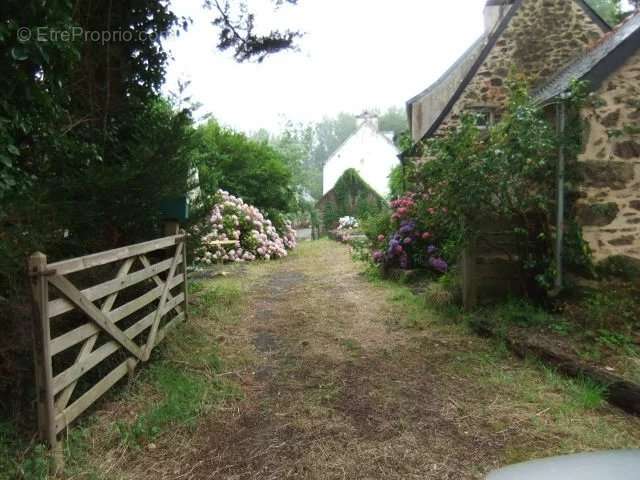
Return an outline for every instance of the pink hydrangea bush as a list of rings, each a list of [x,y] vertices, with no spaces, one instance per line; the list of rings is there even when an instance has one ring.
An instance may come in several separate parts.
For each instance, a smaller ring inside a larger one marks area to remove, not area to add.
[[[195,233],[201,235],[201,246],[196,252],[195,259],[197,263],[207,264],[227,262],[249,262],[261,259],[268,260],[286,257],[287,251],[296,248],[296,233],[289,222],[284,220],[280,233],[276,228],[271,220],[267,219],[259,209],[251,205],[223,190],[218,190],[214,198],[214,205],[205,225],[199,228],[195,227]],[[216,245],[217,241],[233,241],[233,244],[223,245]]]

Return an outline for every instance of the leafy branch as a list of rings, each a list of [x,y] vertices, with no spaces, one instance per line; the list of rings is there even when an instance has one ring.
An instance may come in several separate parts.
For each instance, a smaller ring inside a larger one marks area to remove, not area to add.
[[[217,10],[218,16],[212,23],[220,29],[218,47],[222,52],[233,48],[235,60],[239,62],[254,61],[261,62],[269,55],[285,50],[296,49],[295,41],[303,36],[302,32],[289,30],[282,31],[272,30],[266,35],[257,34],[255,28],[255,17],[254,13],[249,13],[245,1],[239,4],[238,13],[234,15],[228,0],[223,3],[218,0],[205,0],[205,7]],[[285,3],[296,5],[298,0],[275,0],[276,9]]]

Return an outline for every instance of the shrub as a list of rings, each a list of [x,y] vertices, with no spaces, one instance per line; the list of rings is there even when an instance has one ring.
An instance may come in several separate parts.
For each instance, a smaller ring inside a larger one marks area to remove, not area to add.
[[[241,133],[222,127],[216,122],[212,120],[197,129],[195,137],[195,150],[194,159],[199,171],[202,188],[205,194],[211,196],[219,189],[233,192],[250,204],[266,212],[278,211],[287,212],[295,209],[296,197],[292,182],[292,173],[281,154],[265,142],[253,140]]]
[[[465,115],[457,126],[441,136],[429,140],[421,146],[423,155],[428,161],[414,165],[411,174],[412,183],[416,185],[417,195],[413,198],[419,205],[422,224],[439,233],[442,254],[452,260],[456,258],[463,248],[489,228],[496,227],[511,234],[516,245],[512,253],[519,261],[530,295],[537,296],[553,287],[553,280],[557,267],[554,262],[554,226],[556,186],[555,173],[559,148],[563,146],[567,155],[567,179],[569,183],[576,175],[575,158],[580,145],[580,120],[570,121],[565,135],[559,136],[543,111],[529,95],[527,83],[520,81],[511,81],[509,101],[500,121],[487,131],[479,130],[474,115]],[[576,229],[567,232],[565,239],[565,261],[587,270],[589,253]],[[577,84],[566,107],[574,115],[584,97],[581,85]]]
[[[603,260],[597,265],[596,270],[599,275],[605,277],[616,277],[628,281],[640,279],[640,261],[631,257],[620,255],[616,255]]]
[[[267,219],[260,210],[223,190],[219,190],[213,197],[214,205],[209,216],[203,225],[194,227],[194,233],[201,238],[201,246],[196,250],[195,261],[201,263],[210,264],[216,262],[242,262],[260,259],[268,260],[287,256],[287,251],[296,247],[296,235],[290,223],[283,217],[278,217],[276,222]],[[216,241],[235,241],[234,245],[216,245]]]
[[[437,244],[437,235],[428,229],[426,222],[422,221],[419,214],[418,203],[414,194],[409,194],[390,203],[393,210],[390,219],[391,232],[381,230],[373,240],[374,251],[372,255],[374,262],[382,264],[386,267],[393,267],[398,266],[403,269],[419,267],[425,267],[444,274],[448,269],[448,263],[442,256]],[[433,215],[447,212],[438,212],[430,208]],[[385,225],[386,220],[381,220],[381,225]]]

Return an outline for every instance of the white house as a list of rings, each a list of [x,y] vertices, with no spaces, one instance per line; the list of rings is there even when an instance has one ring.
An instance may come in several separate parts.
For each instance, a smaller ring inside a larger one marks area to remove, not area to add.
[[[398,158],[399,151],[394,144],[391,133],[380,132],[378,128],[378,116],[364,111],[358,118],[358,128],[332,155],[324,166],[323,175],[323,195],[332,190],[338,180],[347,169],[354,168],[366,182],[384,198],[389,194],[389,176],[393,168],[401,163]]]

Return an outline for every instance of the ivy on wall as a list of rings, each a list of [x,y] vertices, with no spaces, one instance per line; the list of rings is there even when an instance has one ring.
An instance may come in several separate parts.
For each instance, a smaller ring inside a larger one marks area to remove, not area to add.
[[[384,199],[371,187],[363,180],[355,169],[347,169],[336,183],[333,189],[324,196],[318,203],[318,207],[322,212],[322,220],[324,228],[328,230],[334,228],[337,224],[339,218],[346,216],[361,218],[377,212],[383,209],[386,203]]]

